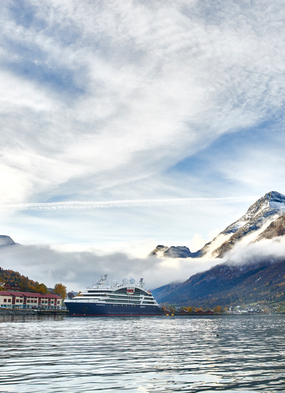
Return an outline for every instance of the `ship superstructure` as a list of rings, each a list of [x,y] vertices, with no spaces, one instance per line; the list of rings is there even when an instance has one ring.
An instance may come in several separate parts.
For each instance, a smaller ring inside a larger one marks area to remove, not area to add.
[[[144,290],[144,283],[142,277],[137,284],[134,278],[127,279],[123,279],[121,283],[118,283],[115,279],[109,283],[107,279],[107,275],[104,275],[94,286],[79,294],[73,298],[64,302],[72,316],[124,316],[147,315],[161,315],[161,310],[150,291]]]

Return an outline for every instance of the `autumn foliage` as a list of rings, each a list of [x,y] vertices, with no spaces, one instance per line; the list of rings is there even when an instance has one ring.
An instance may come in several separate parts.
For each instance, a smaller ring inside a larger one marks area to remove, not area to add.
[[[64,300],[66,297],[66,286],[62,285],[64,284],[58,283],[56,284],[55,285],[55,286],[53,290],[53,293],[58,295],[62,297]]]
[[[46,285],[32,280],[28,277],[21,274],[10,269],[5,270],[5,269],[0,268],[0,281],[3,285],[0,286],[0,290],[5,290],[4,285],[5,283],[12,283],[10,284],[17,283],[20,287],[21,291],[26,292],[40,293],[43,294],[52,293],[60,295],[64,299],[66,296],[66,287],[62,284],[59,283],[55,285],[54,289],[48,289]]]

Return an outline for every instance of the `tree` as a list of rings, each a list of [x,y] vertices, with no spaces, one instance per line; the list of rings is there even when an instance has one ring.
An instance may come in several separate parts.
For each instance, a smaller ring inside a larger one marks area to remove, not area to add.
[[[222,311],[222,309],[220,305],[219,305],[215,307],[213,311],[216,313],[221,313]]]
[[[64,299],[66,298],[66,286],[62,285],[64,284],[58,283],[56,284],[55,285],[55,286],[53,290],[53,294],[54,293],[60,296]]]
[[[48,290],[46,286],[44,285],[46,284],[40,283],[42,284],[38,284],[35,288],[35,291],[42,294],[47,294]]]

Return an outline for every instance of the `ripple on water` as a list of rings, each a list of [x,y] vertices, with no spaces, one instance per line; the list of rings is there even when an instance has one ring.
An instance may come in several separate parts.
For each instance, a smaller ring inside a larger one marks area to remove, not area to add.
[[[83,318],[5,317],[1,318],[0,377],[1,392],[92,392],[96,391],[113,392],[117,390],[129,392],[174,392],[178,391],[195,392],[285,392],[285,367],[284,316],[272,316],[213,316],[189,318],[167,318],[163,317],[145,318]]]

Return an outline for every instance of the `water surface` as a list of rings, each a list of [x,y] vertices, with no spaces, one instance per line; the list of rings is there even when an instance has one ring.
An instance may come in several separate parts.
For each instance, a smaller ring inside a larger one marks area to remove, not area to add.
[[[70,317],[24,317],[18,316],[0,317],[0,391],[4,393],[13,392],[57,392],[113,392],[120,391],[141,393],[152,392],[285,392],[285,316],[279,315],[247,315],[241,316],[161,317],[74,318]]]

